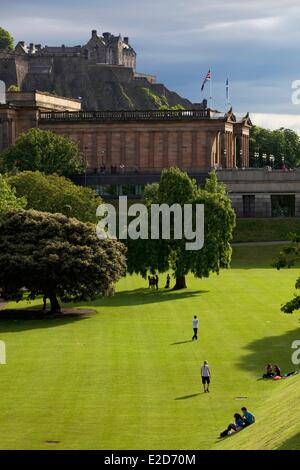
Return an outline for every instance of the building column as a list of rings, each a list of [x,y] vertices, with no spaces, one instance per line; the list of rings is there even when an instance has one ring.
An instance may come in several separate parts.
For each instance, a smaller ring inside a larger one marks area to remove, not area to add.
[[[166,131],[164,131],[163,134],[163,168],[168,168],[168,160],[169,142],[169,133]]]
[[[242,165],[244,168],[248,168],[249,166],[249,136],[248,136],[244,134],[242,136],[241,142],[242,140],[242,147],[241,147],[243,151],[242,164]]]
[[[222,135],[221,155],[221,166],[224,168],[228,168],[228,160],[229,152],[228,137],[228,133],[225,131]],[[224,151],[226,151],[226,155],[225,156]]]
[[[234,155],[233,154],[234,150],[233,145],[233,134],[230,132],[228,132],[229,148],[228,168],[233,168]]]
[[[10,119],[6,118],[7,119],[2,119],[2,122],[0,122],[0,133],[1,131],[0,143],[2,147],[0,150],[4,150],[14,143],[12,139],[12,132],[11,125],[12,127],[12,122]]]

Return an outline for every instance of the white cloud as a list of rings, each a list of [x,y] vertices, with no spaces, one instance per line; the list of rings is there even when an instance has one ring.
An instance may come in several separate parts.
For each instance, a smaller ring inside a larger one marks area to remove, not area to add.
[[[295,131],[300,135],[300,116],[296,115],[282,114],[272,114],[254,113],[250,115],[252,121],[255,125],[271,129],[273,130],[282,127],[293,129]]]
[[[281,22],[281,18],[277,17],[271,17],[267,18],[240,19],[235,21],[219,22],[206,24],[203,31],[211,31],[215,32],[228,30],[235,35],[241,30],[245,33],[246,32],[250,33],[256,30],[259,32],[268,32],[272,30],[277,29]]]

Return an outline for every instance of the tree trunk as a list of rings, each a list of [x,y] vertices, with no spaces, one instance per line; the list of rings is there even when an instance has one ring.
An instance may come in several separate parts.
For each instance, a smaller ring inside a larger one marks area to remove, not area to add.
[[[178,276],[180,277],[176,277],[176,283],[173,289],[174,290],[178,290],[182,289],[187,288],[186,283],[186,281],[185,276]]]
[[[45,294],[43,297],[43,311],[46,311],[47,303],[47,298]]]
[[[51,306],[50,313],[60,313],[61,311],[61,310],[57,297],[55,293],[52,293],[48,295],[50,302]]]

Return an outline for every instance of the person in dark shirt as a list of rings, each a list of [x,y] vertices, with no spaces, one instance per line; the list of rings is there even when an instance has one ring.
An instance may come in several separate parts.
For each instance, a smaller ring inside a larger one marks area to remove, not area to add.
[[[229,424],[229,425],[226,430],[224,430],[221,434],[220,432],[220,437],[225,437],[232,433],[230,432],[233,431],[237,432],[243,429],[245,425],[242,417],[239,413],[235,413],[234,416],[234,423]]]
[[[266,373],[262,376],[265,378],[272,378],[274,376],[273,369],[271,364],[267,364],[266,369]]]
[[[170,281],[171,279],[169,274],[168,273],[165,287],[167,289],[171,288],[170,287]]]
[[[159,278],[158,275],[155,275],[155,285],[157,291],[158,289]]]
[[[281,371],[281,370],[278,365],[274,365],[274,376],[280,376],[280,377],[282,376]]]

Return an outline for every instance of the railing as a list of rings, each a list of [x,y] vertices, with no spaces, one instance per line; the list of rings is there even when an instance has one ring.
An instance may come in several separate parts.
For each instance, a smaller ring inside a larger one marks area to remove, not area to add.
[[[86,174],[90,176],[112,176],[119,175],[117,176],[128,175],[153,175],[160,174],[164,168],[136,167],[124,167],[117,165],[113,165],[108,167],[101,166],[98,168],[88,168]],[[206,174],[210,171],[206,169],[186,168],[182,170],[185,171],[191,175]]]
[[[209,110],[153,110],[149,111],[86,111],[70,112],[66,111],[62,112],[40,112],[40,121],[48,121],[46,122],[61,121],[75,122],[82,121],[149,121],[194,120],[199,120],[209,118]]]

